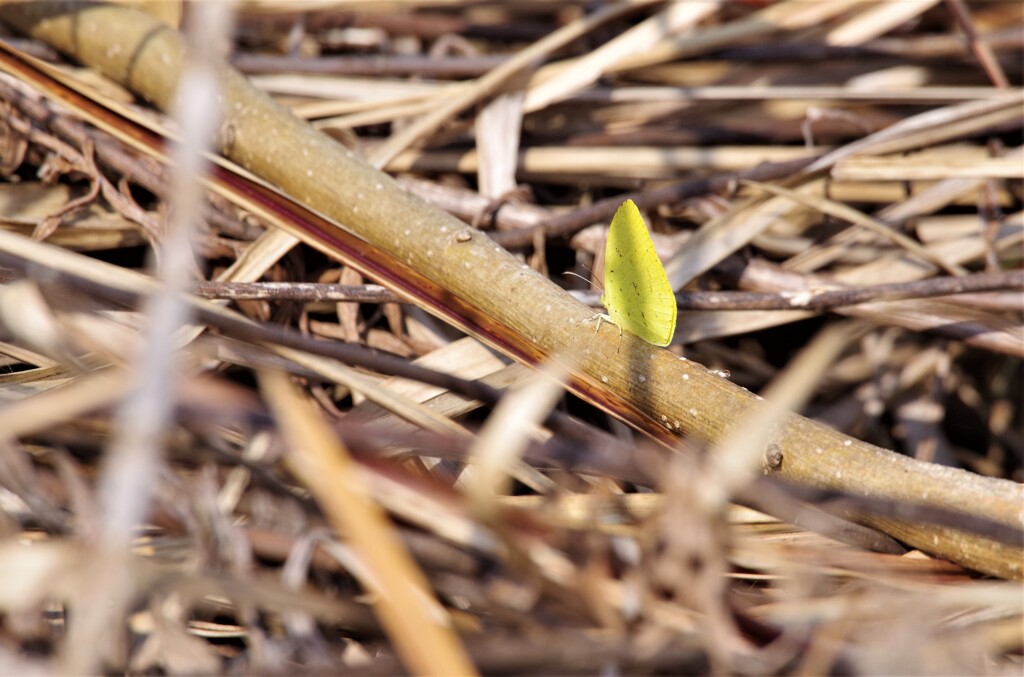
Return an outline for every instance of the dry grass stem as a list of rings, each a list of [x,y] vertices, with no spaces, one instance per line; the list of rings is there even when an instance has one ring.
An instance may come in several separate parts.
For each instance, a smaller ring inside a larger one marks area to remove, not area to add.
[[[405,0],[398,2],[72,3],[0,2],[0,665],[11,674],[959,674],[1014,674],[1023,656],[1024,516],[1024,18],[1014,0],[859,0],[748,2]],[[591,322],[602,293],[588,279],[635,290],[630,308],[648,316],[644,275],[658,257],[666,269],[680,313],[667,348]],[[603,263],[610,218],[626,198],[639,206],[655,252],[608,274]]]

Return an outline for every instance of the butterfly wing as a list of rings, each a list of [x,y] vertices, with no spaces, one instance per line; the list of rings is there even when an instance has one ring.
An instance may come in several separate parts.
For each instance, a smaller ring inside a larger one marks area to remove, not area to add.
[[[604,294],[601,300],[613,322],[621,328],[634,334],[655,345],[664,346],[669,344],[674,333],[677,314],[675,297],[646,227],[637,207],[630,199],[619,207],[612,220],[606,244]]]

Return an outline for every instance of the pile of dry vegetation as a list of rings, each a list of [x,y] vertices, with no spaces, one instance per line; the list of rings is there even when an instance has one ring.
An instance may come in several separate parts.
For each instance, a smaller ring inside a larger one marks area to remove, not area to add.
[[[574,1],[396,0],[232,3],[2,3],[0,11],[0,458],[0,670],[10,673],[468,673],[791,674],[1018,673],[1022,661],[1024,494],[1022,241],[1024,237],[1024,20],[1017,0]],[[643,211],[679,302],[679,325],[668,349],[592,323],[598,296],[577,278],[599,277],[609,217],[626,197]]]

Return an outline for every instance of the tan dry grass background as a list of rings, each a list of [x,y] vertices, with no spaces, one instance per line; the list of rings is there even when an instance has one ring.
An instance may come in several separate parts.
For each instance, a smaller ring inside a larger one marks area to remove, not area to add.
[[[924,1],[531,3],[527,2],[140,3],[208,49],[182,53],[176,30],[128,7],[43,2],[0,6],[5,25],[0,252],[0,663],[7,672],[409,672],[924,673],[1011,673],[1021,665],[1022,421],[1022,19],[1017,2]],[[681,324],[667,351],[578,322],[593,314],[562,290],[580,286],[565,271],[589,277],[610,215],[626,196],[641,204],[679,296]],[[201,148],[206,135],[190,115],[219,130],[211,147],[292,198],[263,189],[231,162],[202,183],[187,154],[164,153],[164,134]],[[203,80],[222,48],[237,69]],[[202,103],[203,84],[220,89],[224,108]],[[176,286],[215,300],[179,303]],[[195,265],[179,261],[191,227]],[[179,75],[193,93],[174,101]],[[569,392],[553,413],[544,402]]]

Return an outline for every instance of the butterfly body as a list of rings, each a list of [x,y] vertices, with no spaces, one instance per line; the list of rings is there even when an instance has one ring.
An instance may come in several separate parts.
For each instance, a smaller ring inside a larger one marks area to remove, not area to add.
[[[612,220],[606,245],[604,285],[605,291],[600,300],[608,312],[608,318],[622,330],[626,330],[655,345],[666,346],[670,343],[675,329],[677,313],[675,296],[639,211],[631,200],[627,200],[618,209]]]

